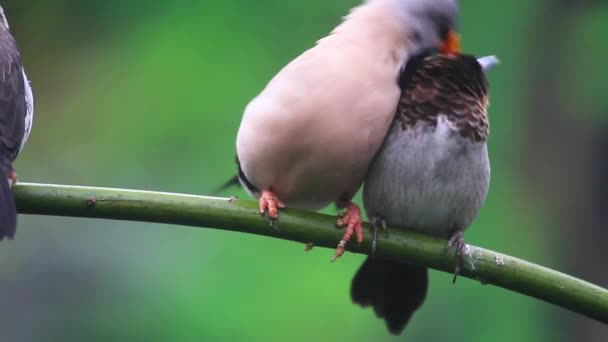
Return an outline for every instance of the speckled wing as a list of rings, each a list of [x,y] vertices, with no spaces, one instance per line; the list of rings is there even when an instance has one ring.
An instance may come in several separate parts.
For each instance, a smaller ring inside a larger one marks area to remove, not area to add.
[[[489,126],[487,117],[488,93],[488,82],[479,63],[473,56],[463,55],[435,55],[424,58],[424,63],[414,61],[405,70],[400,81],[403,90],[395,119],[404,130],[411,128],[422,121],[434,126],[439,115],[446,115],[449,120],[456,124],[462,136],[476,142],[482,142],[486,140],[489,132]]]
[[[6,55],[0,57],[0,165],[0,169],[5,173],[10,170],[12,162],[15,160],[21,148],[26,130],[26,124],[27,106],[25,93],[26,87],[23,70],[18,55]],[[0,54],[5,53],[0,51]]]

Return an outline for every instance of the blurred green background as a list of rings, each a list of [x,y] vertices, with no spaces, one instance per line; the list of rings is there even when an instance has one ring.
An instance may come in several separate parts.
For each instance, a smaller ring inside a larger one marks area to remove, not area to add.
[[[462,278],[453,287],[450,275],[432,271],[429,298],[400,338],[389,336],[383,322],[350,302],[349,283],[364,256],[349,254],[333,265],[329,261],[334,251],[321,249],[306,254],[300,244],[235,233],[152,224],[46,217],[22,216],[16,240],[0,244],[0,341],[221,341],[244,340],[445,341],[605,341],[608,328],[583,317],[523,296]],[[98,0],[6,0],[2,1],[35,91],[36,115],[33,133],[16,166],[22,181],[120,187],[205,194],[234,173],[234,138],[244,106],[282,66],[331,30],[356,0],[327,1],[231,0],[218,1]],[[606,200],[608,173],[608,100],[606,96],[608,7],[603,1],[467,1],[461,1],[460,29],[466,53],[498,55],[503,63],[489,75],[492,86],[491,131],[492,184],[488,202],[466,236],[469,242],[508,253],[608,286],[606,267],[608,238]],[[228,194],[247,196],[236,188]]]

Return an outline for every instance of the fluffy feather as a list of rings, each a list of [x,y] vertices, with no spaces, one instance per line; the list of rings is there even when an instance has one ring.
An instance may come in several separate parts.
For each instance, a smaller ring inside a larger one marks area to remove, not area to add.
[[[364,204],[369,217],[383,219],[387,224],[444,238],[457,231],[464,231],[472,222],[486,199],[489,187],[490,167],[486,143],[488,133],[487,110],[487,83],[481,67],[472,56],[431,56],[415,60],[403,74],[407,79],[397,112],[389,133],[371,168],[364,187]],[[387,260],[368,260],[361,268],[353,280],[352,286],[353,300],[363,305],[372,305],[378,315],[384,319],[392,333],[400,333],[424,299],[426,292],[426,270]]]
[[[418,1],[371,0],[353,10],[329,36],[320,40],[316,46],[306,51],[282,69],[246,108],[237,137],[237,153],[244,175],[258,189],[272,189],[275,194],[290,206],[314,210],[319,209],[340,198],[351,198],[362,182],[371,160],[380,147],[392,120],[401,92],[397,83],[398,74],[409,56],[439,43],[437,29],[432,30],[437,37],[429,41],[412,31],[414,27],[432,25],[432,21],[425,16],[416,17],[407,4],[416,4],[415,9],[434,8],[436,3],[454,2],[449,0]]]

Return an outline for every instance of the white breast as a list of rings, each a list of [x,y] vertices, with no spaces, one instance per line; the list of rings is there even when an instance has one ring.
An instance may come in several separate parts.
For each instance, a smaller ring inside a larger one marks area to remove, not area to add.
[[[24,69],[22,69],[25,86],[26,113],[25,120],[25,127],[24,136],[20,146],[19,151],[21,151],[25,145],[28,139],[31,132],[33,122],[34,110],[34,102],[33,93],[28,79]]]
[[[376,216],[385,218],[389,225],[400,226],[438,236],[447,236],[455,229],[466,229],[470,225],[486,199],[489,185],[490,169],[486,143],[474,143],[460,136],[453,123],[442,115],[438,117],[437,127],[432,127],[425,123],[419,123],[416,127],[404,131],[398,123],[393,125],[383,147],[372,166],[364,190],[365,208],[370,218]]]

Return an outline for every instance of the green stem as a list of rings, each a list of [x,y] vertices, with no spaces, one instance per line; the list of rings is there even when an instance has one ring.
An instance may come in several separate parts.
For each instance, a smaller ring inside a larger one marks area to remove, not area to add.
[[[313,243],[318,247],[335,248],[342,234],[335,226],[336,217],[290,209],[282,209],[278,224],[279,230],[271,228],[267,219],[258,213],[256,203],[251,201],[178,194],[103,188],[19,183],[13,188],[20,213],[29,214],[96,218],[152,222],[214,228],[267,236],[304,243]],[[467,277],[515,291],[554,304],[608,324],[608,290],[573,277],[526,261],[468,244],[466,256],[461,275]],[[390,237],[383,233],[379,238],[377,256],[396,259],[451,273],[454,268],[455,257],[453,251],[445,253],[446,240],[390,228]],[[370,252],[370,242],[368,238],[360,248],[351,246],[350,252],[366,254]]]

